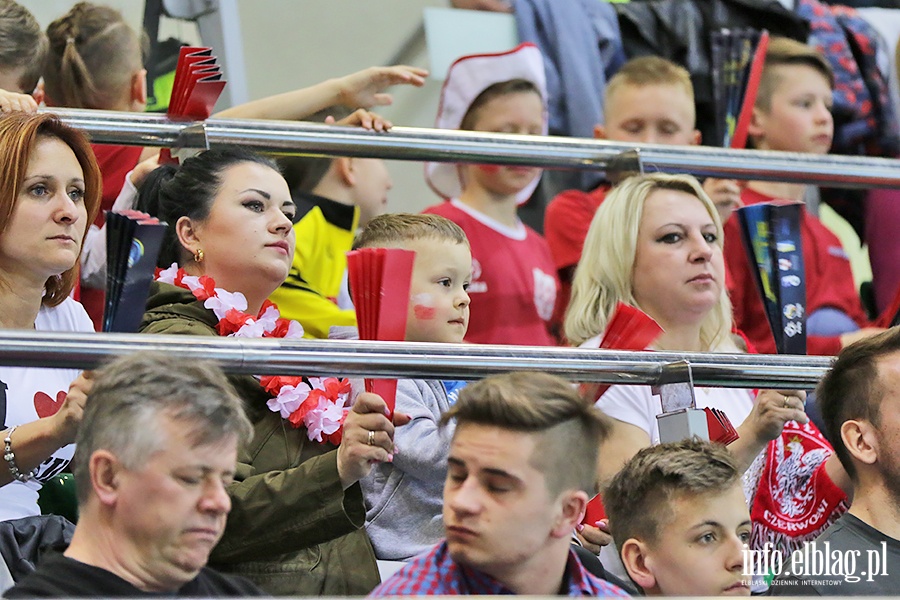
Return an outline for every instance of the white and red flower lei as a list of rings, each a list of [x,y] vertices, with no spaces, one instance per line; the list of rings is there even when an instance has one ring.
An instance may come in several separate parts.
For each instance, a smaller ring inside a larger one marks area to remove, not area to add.
[[[260,376],[259,380],[263,388],[273,396],[267,403],[268,408],[286,418],[294,428],[306,427],[309,439],[319,442],[327,441],[337,445],[341,442],[343,423],[349,410],[350,383],[347,379],[292,376]],[[215,328],[220,336],[258,338],[268,337],[283,338],[303,338],[303,328],[298,322],[282,318],[275,304],[266,300],[256,318],[245,312],[249,304],[241,292],[231,293],[215,286],[214,280],[208,276],[191,276],[174,264],[166,270],[156,269],[156,280],[188,290],[220,319]]]

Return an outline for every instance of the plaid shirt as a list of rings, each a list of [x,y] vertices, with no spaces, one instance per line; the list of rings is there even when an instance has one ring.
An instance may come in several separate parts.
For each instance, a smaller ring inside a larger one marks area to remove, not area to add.
[[[512,595],[513,592],[489,576],[479,571],[456,563],[449,555],[446,540],[436,546],[430,551],[415,558],[376,588],[369,597],[424,595]],[[628,594],[618,587],[600,579],[587,572],[574,552],[570,550],[566,571],[566,580],[567,596],[607,596],[628,597]]]

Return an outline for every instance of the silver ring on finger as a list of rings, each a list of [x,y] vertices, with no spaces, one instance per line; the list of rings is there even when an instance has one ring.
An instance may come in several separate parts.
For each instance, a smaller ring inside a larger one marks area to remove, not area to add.
[[[374,445],[375,432],[371,430],[368,431],[367,441],[367,445],[371,446]]]

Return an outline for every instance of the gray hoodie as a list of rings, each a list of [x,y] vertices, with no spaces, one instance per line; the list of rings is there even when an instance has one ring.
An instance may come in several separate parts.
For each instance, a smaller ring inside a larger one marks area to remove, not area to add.
[[[443,382],[432,380],[399,379],[398,383],[395,410],[410,415],[411,422],[395,429],[394,442],[399,451],[395,455],[392,463],[380,463],[374,467],[369,475],[360,481],[366,506],[366,529],[379,560],[406,560],[431,548],[445,537],[442,518],[443,488],[447,471],[447,459],[454,428],[454,423],[439,427],[441,415],[449,409],[450,405]],[[356,329],[348,327],[332,327],[328,338],[356,339]]]

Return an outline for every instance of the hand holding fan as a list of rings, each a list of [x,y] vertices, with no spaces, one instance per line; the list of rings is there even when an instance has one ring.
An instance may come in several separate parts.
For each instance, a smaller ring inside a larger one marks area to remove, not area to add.
[[[355,308],[360,340],[401,341],[405,340],[411,279],[415,252],[396,248],[364,248],[348,253],[348,271],[351,295]],[[394,411],[397,380],[372,379],[366,378],[366,390],[381,396],[387,404],[392,416]]]

